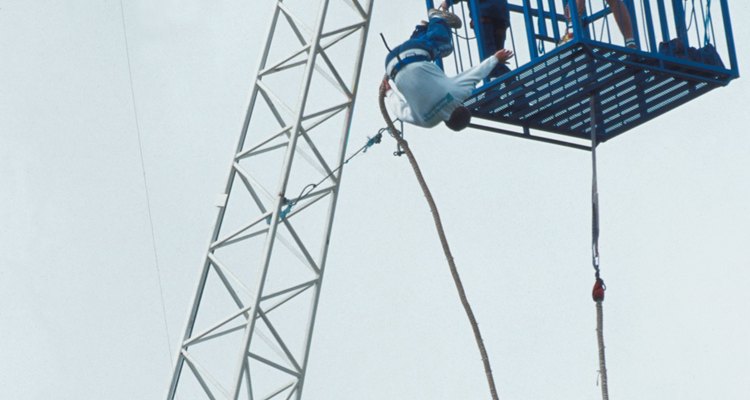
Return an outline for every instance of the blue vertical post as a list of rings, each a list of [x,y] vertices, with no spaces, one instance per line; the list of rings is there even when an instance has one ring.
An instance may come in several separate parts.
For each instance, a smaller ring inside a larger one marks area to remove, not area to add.
[[[433,0],[426,0],[426,5],[428,10],[435,8]]]
[[[484,54],[485,48],[484,43],[485,39],[482,34],[483,30],[481,26],[482,22],[481,22],[479,5],[477,0],[468,0],[471,17],[474,22],[474,31],[476,39],[480,60],[483,60],[491,55]]]
[[[539,30],[539,34],[543,36],[547,36],[546,19],[544,13],[544,7],[543,0],[537,0],[537,9],[538,7],[537,13]]]
[[[577,5],[575,0],[567,0],[569,13],[573,27],[574,39],[579,40],[589,36],[584,31],[581,17],[578,12]]]
[[[687,31],[687,27],[685,23],[685,12],[681,0],[672,0],[672,4],[675,24],[676,29],[678,38],[680,38],[686,49],[689,45]]]
[[[633,0],[624,0],[625,5],[627,10],[630,17],[632,31],[633,33],[633,38],[640,48],[640,39],[638,25],[635,10],[634,4]]]
[[[668,27],[668,23],[665,6],[664,4],[664,0],[656,0],[657,6],[658,6],[660,26],[662,35],[662,42],[669,42],[670,38]]]
[[[734,41],[733,37],[733,33],[727,1],[728,0],[721,0],[722,17],[724,24],[725,35],[727,43],[727,50],[730,60],[730,64],[731,70],[734,75],[739,75],[737,60]]]
[[[435,8],[434,5],[434,1],[432,0],[426,0],[426,6],[428,10]],[[437,58],[439,59],[434,60],[435,62],[440,68],[442,71],[444,68],[444,67],[441,59]]]
[[[528,41],[529,52],[531,60],[536,60],[539,56],[535,44],[535,30],[531,13],[531,9],[530,0],[523,0],[524,14],[524,18],[526,27],[527,43]]]
[[[656,44],[656,39],[655,34],[652,14],[651,9],[650,0],[642,0],[642,6],[644,10],[645,14],[646,22],[646,26],[648,34],[648,40],[650,51],[655,54],[658,50]],[[635,18],[632,15],[631,18]]]
[[[553,34],[553,37],[556,43],[560,41],[559,22],[557,16],[556,8],[555,4],[556,0],[548,0],[551,18]]]
[[[546,19],[544,13],[544,7],[543,0],[537,0],[537,7],[538,29],[539,35],[543,37],[547,37],[549,35],[547,34]],[[543,53],[545,52],[544,41],[539,49]]]

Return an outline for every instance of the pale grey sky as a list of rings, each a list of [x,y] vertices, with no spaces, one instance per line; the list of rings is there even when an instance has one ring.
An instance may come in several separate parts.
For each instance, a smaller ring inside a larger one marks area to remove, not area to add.
[[[155,265],[118,0],[0,0],[0,234],[0,399],[162,399],[171,371],[170,355],[181,332],[213,222],[213,202],[224,181],[271,10],[271,1],[126,0],[125,10],[137,108],[172,349],[168,348]],[[607,354],[612,399],[746,399],[750,390],[750,229],[750,196],[748,85],[743,77],[599,147],[602,271],[609,287],[605,307]],[[590,256],[590,161],[588,153],[479,132],[453,133],[441,127],[431,130],[411,128],[406,132],[438,202],[456,260],[478,317],[503,399],[599,399]],[[395,145],[388,139],[346,167],[305,388],[304,399],[479,399],[488,397],[481,364],[432,226],[432,218],[405,159],[390,156]],[[383,31],[392,42],[405,35],[424,13],[422,2],[376,2],[350,145],[355,150],[381,126],[375,97],[385,51],[376,34]],[[750,50],[750,4],[732,0],[731,5],[741,74]]]

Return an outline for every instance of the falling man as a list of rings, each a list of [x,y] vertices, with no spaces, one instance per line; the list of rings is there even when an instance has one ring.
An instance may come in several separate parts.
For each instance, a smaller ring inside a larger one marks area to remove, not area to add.
[[[429,22],[424,21],[416,27],[409,40],[391,50],[385,59],[386,73],[392,84],[386,81],[386,103],[393,117],[405,122],[424,127],[432,127],[443,121],[451,130],[458,131],[464,129],[470,124],[471,112],[463,105],[463,101],[470,96],[478,83],[489,75],[498,63],[507,63],[514,53],[503,48],[479,64],[452,77],[448,77],[433,61],[440,59],[451,54],[453,50],[451,34],[451,28],[461,28],[461,20],[453,14],[442,10],[432,9],[429,13]]]

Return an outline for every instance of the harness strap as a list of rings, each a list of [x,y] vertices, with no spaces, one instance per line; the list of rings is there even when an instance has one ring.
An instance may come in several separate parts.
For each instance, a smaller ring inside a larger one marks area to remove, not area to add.
[[[384,45],[388,52],[389,54],[392,50],[388,44],[384,36],[381,31],[379,34]],[[397,53],[396,57],[400,62],[401,60],[401,59]]]
[[[401,59],[400,57],[399,60],[389,72],[388,74],[391,80],[395,80],[397,73],[407,65],[415,62],[430,61],[433,59],[429,56],[421,55],[416,55],[415,56],[411,56]]]

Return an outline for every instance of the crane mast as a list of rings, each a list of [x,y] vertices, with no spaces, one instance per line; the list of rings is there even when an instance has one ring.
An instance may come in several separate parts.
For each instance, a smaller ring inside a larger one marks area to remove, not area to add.
[[[249,103],[224,190],[219,196],[217,216],[175,362],[167,398],[292,399],[301,398],[342,171],[337,168],[344,159],[372,9],[372,0],[277,0],[275,4],[257,75],[253,82]]]

